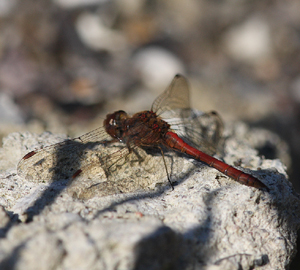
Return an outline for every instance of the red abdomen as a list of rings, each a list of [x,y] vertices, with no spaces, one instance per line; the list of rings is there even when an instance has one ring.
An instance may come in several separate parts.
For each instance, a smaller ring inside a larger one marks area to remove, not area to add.
[[[268,189],[263,183],[254,177],[249,174],[243,172],[213,157],[208,155],[201,151],[191,146],[186,143],[180,138],[179,138],[177,134],[173,132],[167,132],[165,139],[165,145],[170,148],[181,152],[191,156],[195,159],[199,161],[203,162],[212,167],[216,169],[224,174],[245,185],[260,188]]]

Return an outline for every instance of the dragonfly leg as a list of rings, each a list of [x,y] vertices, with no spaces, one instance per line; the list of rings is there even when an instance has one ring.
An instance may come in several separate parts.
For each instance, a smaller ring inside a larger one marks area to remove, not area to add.
[[[168,180],[172,189],[173,191],[174,189],[174,188],[170,179],[169,173],[167,167],[164,155],[164,153],[161,147],[158,146],[159,150],[160,149],[164,163],[164,164],[166,171]]]

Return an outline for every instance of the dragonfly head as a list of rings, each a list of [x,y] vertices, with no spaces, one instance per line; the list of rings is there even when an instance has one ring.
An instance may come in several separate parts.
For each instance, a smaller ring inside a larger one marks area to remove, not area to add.
[[[121,110],[120,110],[108,115],[107,115],[105,120],[104,121],[104,126],[105,128],[107,133],[114,138],[118,139],[122,139],[122,137],[124,130],[124,122],[127,118],[128,120],[128,114],[125,112]]]

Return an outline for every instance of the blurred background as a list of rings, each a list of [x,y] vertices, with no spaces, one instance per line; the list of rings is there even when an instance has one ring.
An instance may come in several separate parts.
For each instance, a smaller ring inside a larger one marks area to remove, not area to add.
[[[56,133],[66,133],[73,137],[84,133],[101,125],[106,114],[121,109],[132,113],[150,108],[152,102],[168,85],[176,73],[182,73],[188,77],[192,90],[192,107],[205,111],[216,110],[221,114],[225,123],[242,120],[254,127],[262,127],[277,133],[290,147],[291,162],[287,160],[288,173],[295,189],[299,192],[300,158],[300,46],[300,1],[218,0],[138,0],[0,0],[0,137],[6,136],[10,132],[27,130],[40,133],[46,130]],[[275,146],[271,143],[260,153],[271,159],[277,158]],[[295,258],[290,269],[300,269],[300,258]]]

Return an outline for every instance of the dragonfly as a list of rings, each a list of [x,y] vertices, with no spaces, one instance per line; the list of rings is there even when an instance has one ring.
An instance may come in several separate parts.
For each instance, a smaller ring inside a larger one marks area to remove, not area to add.
[[[138,156],[138,149],[157,149],[161,154],[168,180],[173,189],[173,186],[167,166],[165,155],[166,151],[175,151],[201,162],[217,170],[236,181],[247,186],[268,191],[267,186],[255,177],[221,161],[213,156],[217,149],[222,137],[223,123],[217,112],[201,113],[190,108],[189,86],[187,80],[183,75],[177,74],[164,92],[155,99],[150,110],[142,111],[129,116],[123,109],[107,115],[102,126],[75,139],[69,139],[62,142],[29,152],[19,162],[17,168],[19,175],[29,180],[40,181],[47,179],[76,179],[87,173],[91,173],[98,168],[98,177],[111,175],[121,167],[127,155],[134,154]],[[107,194],[118,192],[130,192],[135,188],[124,188],[127,182],[110,180],[101,181],[101,188],[110,190]],[[112,151],[108,151],[110,145],[114,147]],[[90,156],[90,152],[95,153]]]

